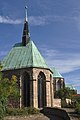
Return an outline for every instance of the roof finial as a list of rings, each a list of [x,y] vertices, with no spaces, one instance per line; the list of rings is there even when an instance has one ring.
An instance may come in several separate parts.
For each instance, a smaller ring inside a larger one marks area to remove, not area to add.
[[[28,7],[26,6],[25,5],[26,15],[26,21],[28,21],[28,17],[27,12]]]

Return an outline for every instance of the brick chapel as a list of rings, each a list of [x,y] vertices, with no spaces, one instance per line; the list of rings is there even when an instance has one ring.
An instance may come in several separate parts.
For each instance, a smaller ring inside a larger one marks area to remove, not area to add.
[[[51,69],[48,66],[45,61],[43,57],[40,53],[33,41],[30,38],[28,23],[27,12],[27,7],[26,9],[26,19],[25,17],[23,32],[22,39],[21,43],[16,43],[11,50],[5,57],[2,61],[3,68],[2,71],[5,77],[6,75],[10,80],[12,76],[12,75],[16,75],[18,83],[19,83],[19,87],[20,95],[21,96],[17,104],[17,107],[29,107],[31,106],[37,108],[43,108],[44,106],[51,107],[53,106],[54,91],[53,86],[53,73]]]

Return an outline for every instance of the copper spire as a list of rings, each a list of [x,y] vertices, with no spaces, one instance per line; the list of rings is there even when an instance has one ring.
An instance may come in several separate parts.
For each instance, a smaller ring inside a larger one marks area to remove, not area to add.
[[[22,45],[25,46],[26,46],[29,41],[30,37],[29,35],[31,34],[29,34],[28,21],[27,8],[27,6],[25,7],[26,13],[25,19],[23,32],[22,41]]]

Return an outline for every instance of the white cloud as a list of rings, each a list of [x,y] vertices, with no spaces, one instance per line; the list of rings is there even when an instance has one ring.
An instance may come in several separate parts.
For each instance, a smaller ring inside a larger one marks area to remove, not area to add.
[[[30,25],[43,25],[47,24],[47,22],[46,17],[40,16],[36,17],[33,16],[29,17],[29,21]]]
[[[52,15],[48,15],[46,16],[30,16],[28,17],[30,25],[35,25],[36,26],[41,25],[45,25],[49,24],[53,22],[62,21],[69,20],[69,21],[73,19],[74,20],[77,18],[64,16]],[[23,19],[16,19],[14,20],[7,16],[5,17],[6,16],[1,16],[0,14],[0,23],[13,24],[22,24],[23,23]]]
[[[47,46],[43,45],[45,46],[41,46],[40,49],[42,51],[42,55],[44,52],[45,57],[56,57],[56,54],[58,54],[58,51],[53,49],[47,49]]]
[[[42,47],[41,50],[42,52],[44,57],[45,57],[46,60],[49,66],[51,67],[55,66],[59,71],[59,72],[63,73],[67,73],[75,70],[80,69],[80,54],[79,53],[75,54],[77,53],[64,53],[56,50],[50,49],[49,50],[46,46],[44,49]]]
[[[54,65],[57,69],[58,67],[58,69],[61,73],[65,73],[70,72],[76,70],[80,68],[80,60],[77,60],[80,58],[77,58],[73,60],[74,59],[68,59],[70,58],[66,59],[62,60],[64,59],[59,59],[58,57],[58,60],[54,58],[51,60],[50,58],[46,58],[47,62],[48,62],[49,66],[53,67]]]
[[[29,20],[30,25],[37,25],[35,26],[40,25],[44,25],[49,24],[52,20],[53,16],[31,16],[30,15]],[[5,16],[0,16],[0,23],[13,24],[22,24],[23,22],[23,20],[22,19],[18,19],[14,20],[8,17],[9,16],[3,17]]]
[[[78,84],[73,84],[73,87],[79,87],[80,85],[80,83],[76,83]]]
[[[22,22],[22,20],[20,19],[15,19],[17,20],[10,19],[7,15],[6,17],[2,16],[0,16],[0,23],[13,24],[21,24]]]
[[[74,79],[72,82],[72,86],[75,87],[79,87],[80,85],[80,80],[78,79]]]
[[[66,16],[62,16],[54,15],[48,15],[44,16],[30,16],[29,19],[29,23],[32,25],[45,25],[49,24],[53,22],[62,21],[64,21],[64,18],[66,21],[67,17]],[[70,17],[69,19],[71,19]]]
[[[79,25],[80,23],[80,16],[67,16],[53,15],[48,15],[44,16],[31,16],[29,17],[29,21],[31,25],[44,25],[54,22],[65,22],[67,21],[72,22],[76,22],[74,23],[78,22]]]

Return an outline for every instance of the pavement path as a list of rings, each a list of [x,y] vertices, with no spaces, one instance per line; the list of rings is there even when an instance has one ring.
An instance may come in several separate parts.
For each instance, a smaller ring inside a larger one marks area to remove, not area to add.
[[[48,113],[47,116],[40,113],[40,114],[33,115],[25,116],[15,116],[17,117],[11,116],[7,117],[3,120],[63,120],[63,119],[57,116],[51,115],[48,116]],[[67,112],[70,118],[70,120],[80,120],[80,116],[79,116],[76,114],[74,109],[66,108],[67,109],[62,109],[65,110]]]
[[[23,116],[9,116],[4,119],[5,120],[50,120],[50,119],[42,114],[35,114],[37,115],[33,115]]]
[[[64,109],[68,114],[70,118],[70,120],[80,120],[80,116],[76,114],[74,109],[70,108],[64,108]]]

